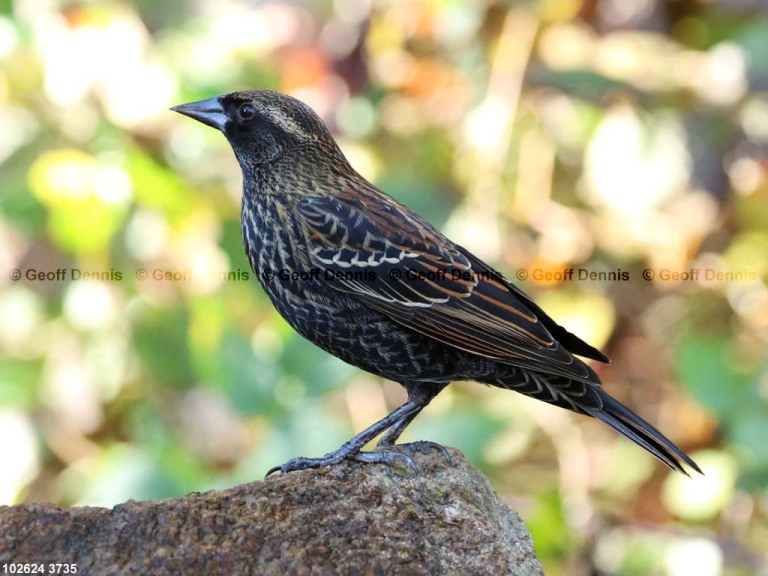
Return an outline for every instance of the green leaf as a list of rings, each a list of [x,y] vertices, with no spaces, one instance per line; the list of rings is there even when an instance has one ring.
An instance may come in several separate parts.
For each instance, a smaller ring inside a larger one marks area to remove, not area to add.
[[[0,406],[13,406],[19,408],[31,408],[35,402],[38,385],[41,378],[42,366],[38,363],[26,362],[18,360],[5,360],[0,366]]]
[[[188,386],[196,377],[191,365],[187,340],[189,320],[188,310],[180,307],[168,308],[156,308],[145,305],[135,321],[134,336],[134,345],[139,356],[155,377],[163,384],[180,387]]]
[[[158,210],[167,215],[171,221],[187,213],[193,204],[194,199],[191,194],[189,185],[178,175],[155,161],[152,157],[145,153],[135,150],[130,153],[126,168],[133,181],[134,192],[136,203],[145,206]]]
[[[566,556],[577,545],[567,521],[560,496],[556,490],[551,490],[538,495],[533,510],[526,517],[526,524],[531,534],[538,555],[543,558],[558,558]]]
[[[281,375],[277,366],[268,359],[257,356],[251,344],[234,330],[227,330],[222,339],[219,353],[220,359],[218,374],[208,374],[208,378],[212,377],[217,387],[238,411],[243,414],[270,414],[276,410],[276,402],[274,396],[274,388]]]
[[[736,385],[735,378],[728,362],[728,341],[723,338],[709,338],[705,339],[690,337],[683,341],[678,351],[678,358],[677,365],[681,377],[696,400],[709,408],[719,415],[731,414],[738,405],[734,392]]]

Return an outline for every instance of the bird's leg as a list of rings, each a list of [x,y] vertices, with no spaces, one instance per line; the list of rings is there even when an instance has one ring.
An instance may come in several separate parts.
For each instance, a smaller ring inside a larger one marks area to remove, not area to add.
[[[445,385],[438,385],[431,389],[427,389],[426,394],[423,386],[413,388],[409,388],[409,401],[412,400],[418,403],[419,407],[416,411],[396,422],[377,443],[377,448],[382,448],[393,447],[404,430],[420,412]],[[449,466],[453,464],[449,452],[441,445],[437,443],[429,441],[415,441],[398,445],[401,448],[418,452],[427,453],[431,450],[437,450],[445,459]]]
[[[311,469],[338,463],[346,458],[367,462],[377,462],[392,463],[399,459],[403,461],[415,470],[417,465],[408,455],[395,451],[373,452],[360,452],[363,446],[386,430],[395,426],[402,420],[406,419],[406,424],[411,421],[425,405],[418,401],[410,399],[385,417],[343,444],[340,448],[319,458],[299,457],[292,459],[280,466],[273,467],[267,472],[267,476],[278,471],[284,473],[299,470]]]
[[[394,424],[378,442],[376,446],[393,446],[404,430],[420,412],[425,407],[420,405],[419,409],[409,416],[400,420]]]
[[[395,446],[396,441],[405,429],[425,406],[421,406],[418,411],[403,419],[394,424],[380,440],[377,444],[377,448],[382,448]],[[437,450],[445,459],[449,466],[453,464],[449,453],[445,447],[435,442],[420,440],[418,441],[410,442],[397,445],[401,448],[426,453],[432,450]]]

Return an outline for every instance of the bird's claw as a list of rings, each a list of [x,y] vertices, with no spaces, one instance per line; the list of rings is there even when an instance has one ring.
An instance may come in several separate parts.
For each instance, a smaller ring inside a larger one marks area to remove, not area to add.
[[[335,464],[341,461],[344,457],[332,454],[319,458],[297,457],[290,460],[281,465],[272,467],[266,474],[265,478],[276,472],[286,473],[296,471],[319,468],[323,466]]]
[[[349,459],[369,463],[383,463],[391,465],[399,460],[403,462],[416,473],[418,471],[418,467],[415,461],[409,455],[393,450],[388,451],[366,452],[354,452],[342,456],[337,454],[332,453],[320,458],[297,457],[290,460],[281,465],[275,466],[267,471],[265,478],[277,472],[283,473],[318,468],[339,463],[342,459]]]
[[[443,446],[435,442],[421,440],[400,444],[390,444],[380,443],[376,446],[383,448],[393,446],[409,451],[427,454],[431,451],[434,450],[438,451],[443,457],[448,465],[448,466],[452,466],[452,459],[447,449]]]
[[[400,460],[406,464],[414,473],[418,472],[418,466],[414,460],[406,454],[393,450],[388,451],[372,452],[360,452],[350,455],[349,458],[362,462],[373,463],[384,463],[390,465],[394,464],[398,460]]]
[[[449,468],[453,465],[451,456],[447,449],[439,443],[429,441],[425,441],[417,441],[405,444],[406,449],[416,450],[417,452],[427,453],[432,450],[436,450],[445,460]]]

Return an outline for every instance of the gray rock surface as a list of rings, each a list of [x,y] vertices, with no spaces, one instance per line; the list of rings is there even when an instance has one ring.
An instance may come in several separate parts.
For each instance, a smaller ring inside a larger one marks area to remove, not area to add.
[[[45,504],[31,504],[0,508],[0,566],[5,563],[76,564],[78,575],[291,575],[432,575],[523,575],[542,574],[529,533],[519,516],[499,500],[486,478],[467,463],[460,453],[452,449],[453,465],[449,467],[439,453],[414,455],[421,472],[415,475],[408,467],[346,462],[333,467],[281,475],[226,490],[190,494],[182,498],[157,501],[130,501],[112,508],[76,507],[66,508]]]

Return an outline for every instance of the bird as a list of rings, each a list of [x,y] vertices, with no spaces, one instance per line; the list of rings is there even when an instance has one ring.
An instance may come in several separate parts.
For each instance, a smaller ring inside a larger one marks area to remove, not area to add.
[[[360,369],[403,385],[408,395],[404,403],[336,449],[320,457],[299,456],[269,470],[268,474],[312,469],[337,464],[345,459],[371,463],[404,463],[416,469],[411,453],[437,449],[451,463],[445,447],[430,441],[395,444],[408,425],[449,383],[466,380],[510,390],[599,420],[644,449],[673,470],[689,475],[686,466],[701,473],[699,466],[660,431],[606,392],[595,370],[581,358],[608,364],[607,356],[554,321],[515,284],[471,252],[448,238],[429,222],[361,176],[348,161],[327,126],[312,108],[297,98],[272,90],[243,90],[172,107],[174,111],[224,133],[242,170],[241,230],[244,248],[252,270],[277,311],[299,334],[327,352]],[[362,449],[379,436],[374,450]]]

